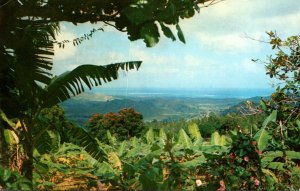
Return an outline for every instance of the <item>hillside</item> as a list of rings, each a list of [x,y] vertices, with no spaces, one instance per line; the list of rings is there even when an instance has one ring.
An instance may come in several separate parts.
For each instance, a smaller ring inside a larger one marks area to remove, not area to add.
[[[211,112],[218,113],[222,113],[235,105],[240,103],[243,99],[228,98],[224,99],[202,98],[190,98],[166,97],[142,98],[138,97],[122,98],[111,97],[110,100],[104,101],[102,99],[98,100],[88,99],[72,99],[68,101],[61,104],[65,111],[67,117],[71,120],[81,124],[85,123],[88,119],[93,113],[98,113],[117,112],[123,108],[133,108],[137,111],[143,114],[145,121],[158,120],[174,120],[182,118],[188,118],[199,117],[207,114]]]

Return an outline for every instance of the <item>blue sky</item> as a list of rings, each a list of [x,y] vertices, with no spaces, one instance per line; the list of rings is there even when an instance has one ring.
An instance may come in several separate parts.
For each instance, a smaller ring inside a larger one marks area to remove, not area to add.
[[[72,69],[79,65],[86,64],[97,64],[102,65],[119,62],[135,60],[144,61],[139,71],[121,72],[118,80],[105,85],[105,87],[131,87],[196,89],[207,88],[270,88],[273,82],[266,76],[263,64],[252,63],[251,59],[257,59],[266,60],[268,55],[272,53],[271,48],[266,44],[251,40],[246,36],[261,40],[267,40],[266,31],[275,30],[282,37],[299,34],[300,12],[300,0],[226,0],[216,5],[201,9],[200,13],[189,19],[181,21],[181,27],[186,37],[186,45],[178,41],[174,42],[162,36],[159,43],[154,48],[147,48],[142,40],[132,42],[127,39],[126,33],[122,33],[108,26],[104,27],[105,32],[96,32],[91,40],[85,41],[80,45],[75,47],[71,44],[62,49],[55,47],[54,66],[53,70],[56,75]],[[84,24],[77,26],[66,23],[61,23],[61,32],[57,40],[71,40],[88,32],[93,28],[102,27],[102,22],[96,25]]]

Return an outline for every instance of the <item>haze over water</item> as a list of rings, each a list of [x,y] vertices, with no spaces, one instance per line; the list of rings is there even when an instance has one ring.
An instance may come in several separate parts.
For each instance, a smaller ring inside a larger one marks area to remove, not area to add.
[[[244,99],[254,97],[266,97],[271,95],[274,90],[270,89],[238,88],[214,88],[192,89],[180,89],[168,88],[170,89],[164,88],[96,88],[92,93],[97,93],[109,95],[114,96],[137,97],[178,97],[201,98],[213,98],[217,99],[230,98],[235,98]]]

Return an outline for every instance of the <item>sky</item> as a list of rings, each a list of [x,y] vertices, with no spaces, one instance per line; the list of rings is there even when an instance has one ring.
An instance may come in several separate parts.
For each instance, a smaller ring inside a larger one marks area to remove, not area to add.
[[[55,50],[53,73],[57,75],[83,64],[90,64],[103,65],[120,62],[138,60],[143,61],[141,68],[137,71],[121,72],[118,80],[108,83],[103,87],[114,88],[171,88],[182,89],[221,88],[270,88],[274,82],[265,74],[264,64],[255,63],[250,60],[254,59],[267,60],[272,51],[270,45],[250,39],[269,40],[266,31],[276,31],[282,38],[293,35],[299,35],[300,11],[300,0],[226,0],[212,6],[200,9],[200,13],[189,19],[181,20],[180,25],[186,38],[186,45],[179,41],[173,41],[163,36],[155,47],[147,48],[142,40],[131,42],[127,37],[127,33],[122,33],[109,26],[104,27],[104,32],[100,31],[94,34],[93,38],[75,47],[70,42],[63,50],[56,45]],[[103,27],[103,23],[93,25],[86,23],[78,26],[68,23],[61,23],[61,31],[56,40],[71,40],[84,34],[95,28]]]

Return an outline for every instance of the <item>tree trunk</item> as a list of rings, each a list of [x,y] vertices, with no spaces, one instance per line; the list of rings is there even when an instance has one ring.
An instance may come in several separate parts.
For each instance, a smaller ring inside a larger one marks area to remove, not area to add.
[[[24,132],[25,138],[22,144],[24,148],[25,159],[24,160],[21,167],[21,172],[31,183],[31,188],[33,188],[32,182],[33,180],[33,171],[34,167],[33,160],[33,149],[32,140],[33,140],[31,128],[32,127],[31,124],[33,123],[28,123],[28,126],[26,126],[24,122],[21,120],[20,119],[21,126]]]
[[[9,168],[8,152],[8,148],[7,144],[5,140],[4,131],[4,124],[2,120],[0,120],[0,165],[1,165],[6,168]]]
[[[23,175],[32,182],[33,178],[33,167],[34,169],[33,160],[33,155],[32,148],[27,146],[26,146],[27,148],[25,150],[26,154],[25,152],[26,157],[25,160],[24,160],[21,168],[22,172]]]

